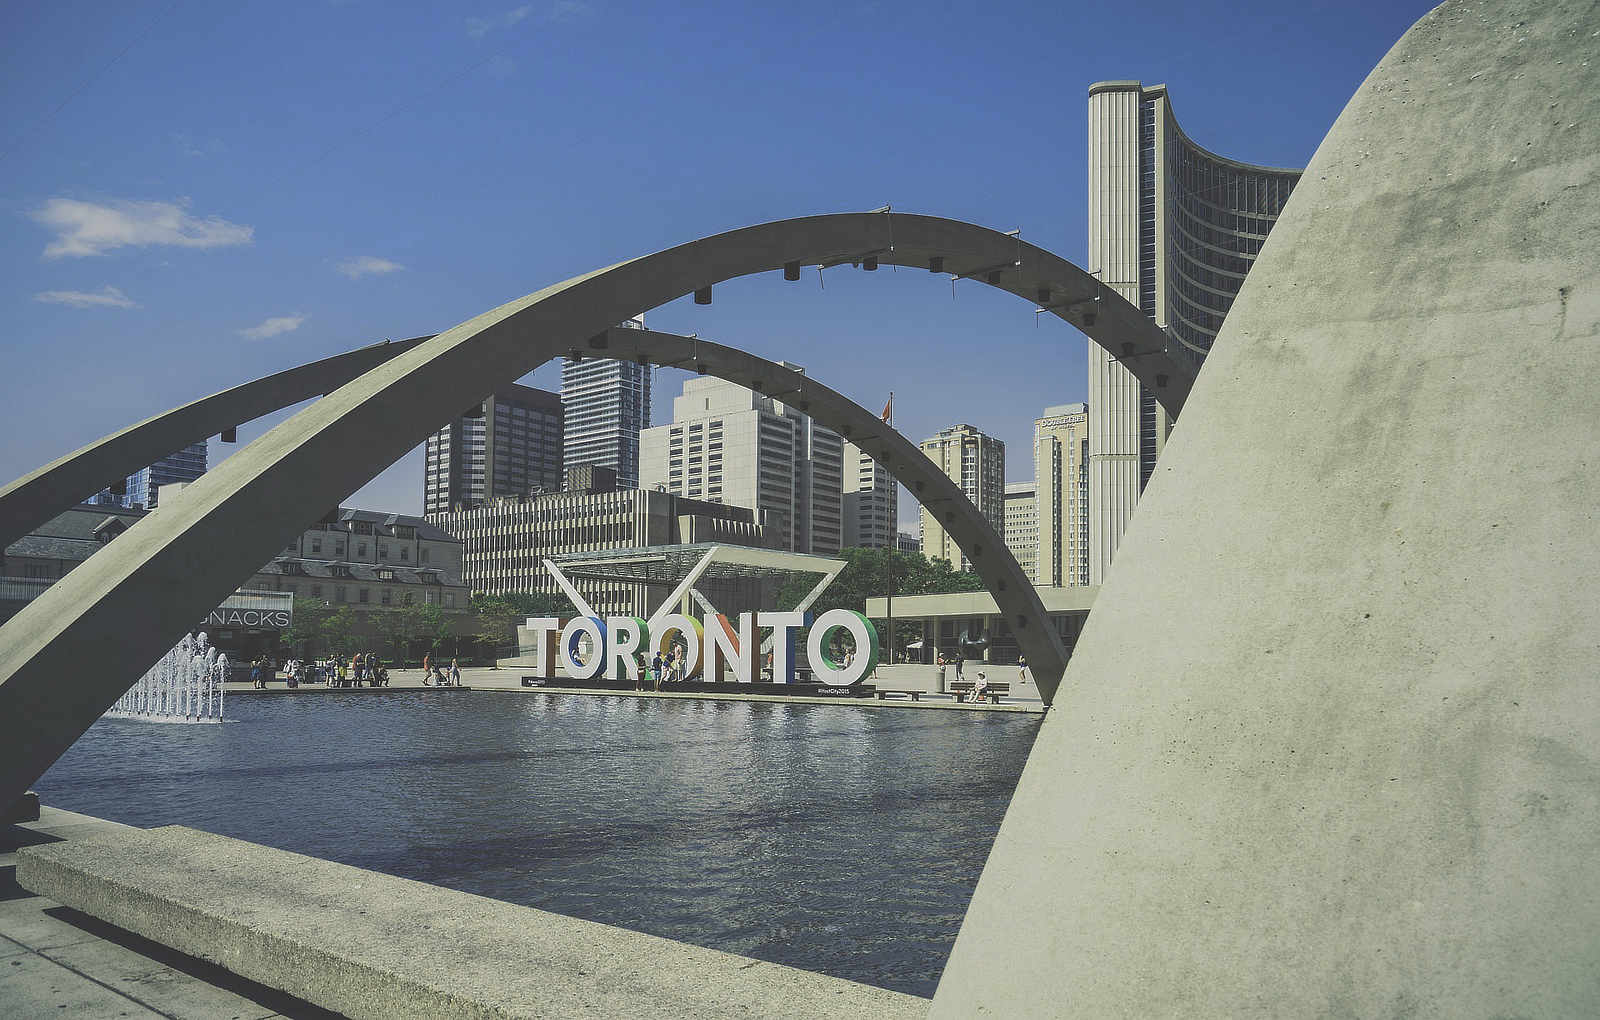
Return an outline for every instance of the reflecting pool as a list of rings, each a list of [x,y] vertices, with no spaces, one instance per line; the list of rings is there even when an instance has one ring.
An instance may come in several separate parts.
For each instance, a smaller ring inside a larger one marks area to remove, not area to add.
[[[181,824],[405,877],[925,996],[932,994],[1039,723],[1034,715],[706,701],[629,699],[492,692],[444,691],[378,695],[333,692],[229,699],[225,726],[177,727],[109,719],[100,721],[36,785],[44,803],[141,826]]]

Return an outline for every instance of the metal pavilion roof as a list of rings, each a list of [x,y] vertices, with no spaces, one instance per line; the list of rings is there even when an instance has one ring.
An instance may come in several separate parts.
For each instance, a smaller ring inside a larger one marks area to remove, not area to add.
[[[591,551],[554,556],[550,558],[567,576],[654,585],[676,585],[687,577],[713,549],[716,554],[700,576],[713,579],[758,579],[797,573],[816,574],[837,573],[847,561],[815,555],[714,543],[696,543],[679,545]]]

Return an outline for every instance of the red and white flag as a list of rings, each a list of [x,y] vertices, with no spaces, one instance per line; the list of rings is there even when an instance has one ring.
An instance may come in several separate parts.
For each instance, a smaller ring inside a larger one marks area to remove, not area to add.
[[[879,418],[886,424],[892,424],[893,408],[893,397],[892,390],[889,397]]]

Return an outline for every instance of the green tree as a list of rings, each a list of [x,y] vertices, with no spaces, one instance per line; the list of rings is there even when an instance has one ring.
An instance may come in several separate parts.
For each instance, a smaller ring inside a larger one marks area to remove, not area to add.
[[[409,660],[409,646],[411,641],[423,633],[424,625],[419,613],[419,607],[414,605],[402,605],[384,611],[376,622],[380,633],[394,650],[396,666],[403,665]]]
[[[983,591],[983,583],[975,573],[956,571],[946,559],[930,560],[921,554],[887,549],[849,548],[839,554],[848,565],[809,609],[816,615],[837,607],[865,613],[867,598],[976,591]],[[816,575],[794,575],[779,592],[777,604],[781,607],[794,607],[816,583]],[[884,646],[895,649],[895,660],[904,658],[907,644],[921,637],[920,628],[897,619],[893,635],[888,636]],[[888,621],[881,618],[874,621],[882,631]]]
[[[298,657],[307,657],[315,655],[323,638],[323,626],[332,613],[330,605],[322,600],[295,597],[293,604],[291,626],[280,633],[280,648],[287,654]]]
[[[450,643],[453,655],[454,640],[452,634],[454,628],[452,618],[438,603],[426,603],[415,607],[418,626],[416,636],[425,639],[429,644],[435,658],[446,656],[446,642]]]
[[[327,610],[318,627],[318,633],[322,641],[325,652],[332,654],[349,655],[351,647],[355,623],[355,613],[351,606],[344,605]]]
[[[501,648],[516,642],[516,627],[529,617],[546,617],[569,618],[577,614],[571,602],[565,595],[550,595],[539,593],[518,592],[491,595],[483,593],[473,593],[469,605],[474,613],[474,638],[487,647],[491,657]]]

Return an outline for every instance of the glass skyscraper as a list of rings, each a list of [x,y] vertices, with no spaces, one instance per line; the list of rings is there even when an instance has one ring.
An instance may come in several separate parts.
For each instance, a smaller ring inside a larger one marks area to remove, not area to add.
[[[568,468],[590,464],[614,469],[620,488],[636,488],[639,483],[639,433],[650,426],[651,404],[651,367],[624,360],[563,358],[561,396],[565,412],[564,465]],[[645,328],[642,316],[622,324],[622,328]]]
[[[538,491],[551,492],[561,490],[563,477],[562,448],[563,413],[560,396],[547,391],[515,384],[501,389],[428,438],[426,445],[424,485],[424,512],[430,514],[475,507],[501,496],[519,496]]]
[[[108,488],[90,498],[89,502],[107,505],[153,509],[158,505],[159,487],[167,484],[193,482],[205,473],[208,466],[208,450],[206,441],[202,440],[159,460],[126,478],[124,492],[118,495]]]
[[[1255,258],[1303,171],[1247,164],[1216,155],[1191,142],[1177,123],[1164,85],[1143,86],[1137,81],[1100,82],[1089,88],[1089,268],[1103,283],[1140,308],[1201,363]],[[1166,413],[1128,370],[1097,344],[1088,345],[1089,515],[1088,582],[1100,584],[1173,424]]]

